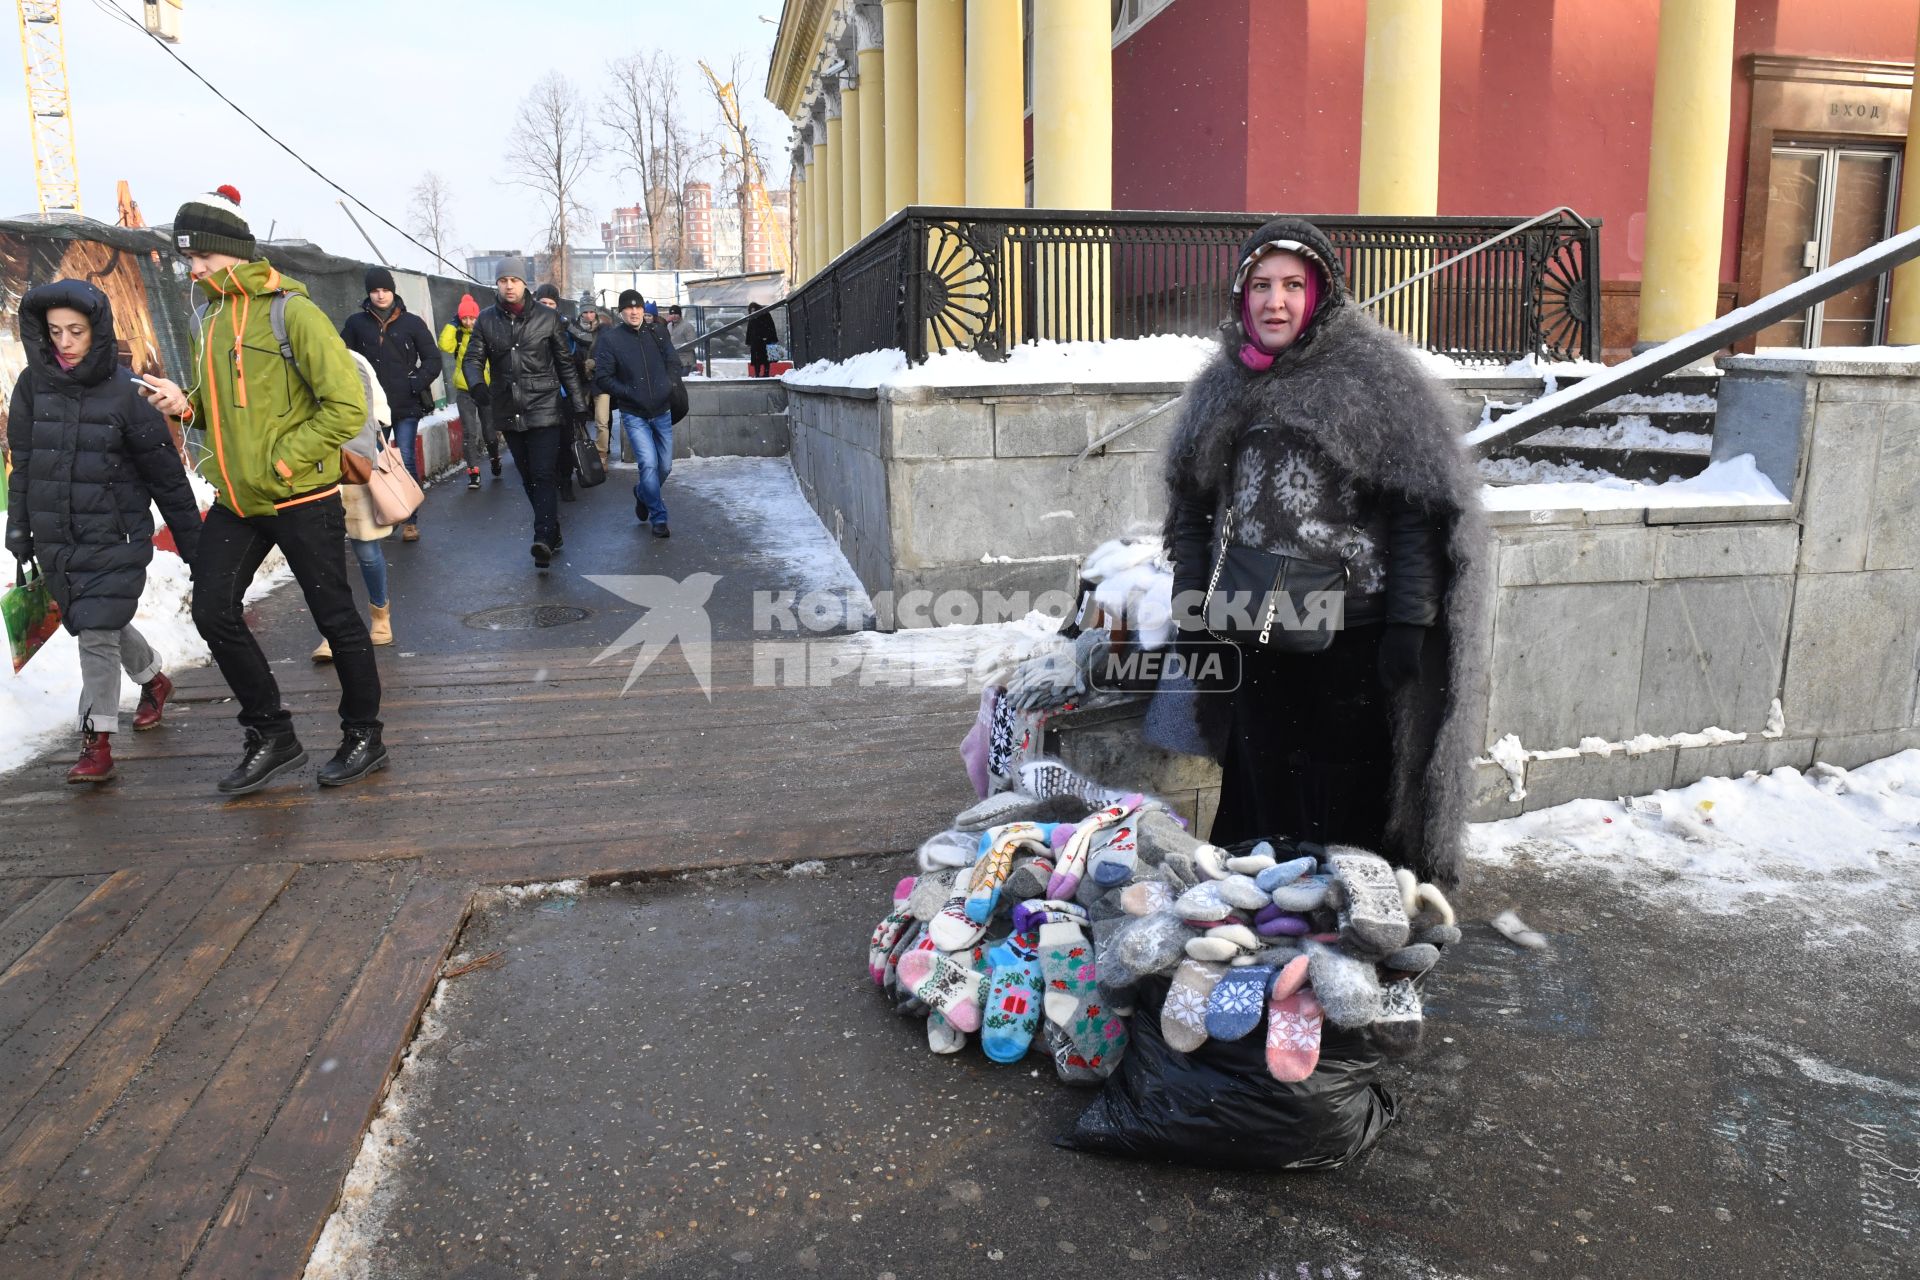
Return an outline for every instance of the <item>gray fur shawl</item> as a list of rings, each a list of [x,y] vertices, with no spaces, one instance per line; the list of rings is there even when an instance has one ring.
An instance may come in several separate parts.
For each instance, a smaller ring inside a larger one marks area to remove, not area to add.
[[[1457,883],[1462,861],[1473,757],[1479,752],[1486,693],[1489,547],[1476,477],[1455,431],[1455,412],[1404,342],[1343,298],[1265,372],[1250,372],[1233,353],[1242,339],[1236,326],[1225,331],[1221,353],[1189,386],[1165,459],[1170,508],[1196,503],[1209,513],[1216,509],[1244,429],[1257,422],[1285,423],[1302,432],[1333,462],[1373,490],[1401,493],[1438,518],[1447,532],[1451,577],[1437,632],[1444,643],[1428,645],[1427,672],[1393,700],[1394,776],[1387,783],[1389,858],[1446,884]],[[1146,735],[1160,747],[1219,758],[1224,750],[1227,700],[1164,682],[1149,711]]]

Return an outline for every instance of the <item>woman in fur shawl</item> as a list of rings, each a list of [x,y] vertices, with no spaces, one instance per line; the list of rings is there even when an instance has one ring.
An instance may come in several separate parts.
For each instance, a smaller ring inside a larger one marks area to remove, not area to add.
[[[1241,251],[1233,295],[1237,319],[1223,328],[1222,352],[1190,386],[1165,461],[1170,502],[1164,535],[1175,569],[1175,600],[1198,606],[1219,549],[1216,529],[1231,508],[1233,543],[1349,569],[1344,625],[1328,649],[1306,655],[1243,645],[1236,689],[1164,679],[1148,715],[1147,736],[1162,747],[1211,756],[1223,765],[1222,790],[1210,838],[1218,845],[1271,834],[1358,845],[1444,885],[1458,883],[1472,757],[1480,727],[1470,709],[1482,704],[1486,540],[1472,467],[1457,441],[1455,415],[1405,343],[1362,312],[1347,293],[1336,252],[1320,230],[1299,219],[1278,219],[1253,234]]]

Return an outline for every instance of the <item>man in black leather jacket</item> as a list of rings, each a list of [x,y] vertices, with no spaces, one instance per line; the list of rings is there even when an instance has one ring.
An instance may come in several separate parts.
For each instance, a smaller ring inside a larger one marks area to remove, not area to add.
[[[545,569],[562,545],[557,488],[561,451],[569,448],[575,407],[590,404],[568,346],[565,323],[557,311],[535,304],[528,293],[523,259],[503,259],[497,273],[497,303],[483,311],[475,324],[462,369],[469,386],[481,385],[489,376],[492,411],[498,429],[505,435],[533,510],[534,527],[531,551],[536,567]]]

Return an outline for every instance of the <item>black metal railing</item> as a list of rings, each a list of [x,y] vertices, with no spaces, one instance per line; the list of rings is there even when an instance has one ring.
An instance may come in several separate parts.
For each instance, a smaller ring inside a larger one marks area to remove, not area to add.
[[[797,364],[897,346],[917,363],[933,351],[961,347],[997,361],[1021,341],[1126,338],[1169,333],[1211,334],[1227,317],[1239,246],[1272,215],[912,207],[902,210],[823,269],[788,297],[791,345]],[[1427,279],[1384,297],[1374,308],[1377,317],[1428,350],[1463,359],[1508,362],[1530,354],[1561,360],[1600,358],[1599,222],[1568,217],[1527,227],[1479,253],[1468,252],[1529,220],[1517,218],[1323,216],[1310,219],[1334,242],[1355,297],[1368,298],[1409,276],[1441,264]]]

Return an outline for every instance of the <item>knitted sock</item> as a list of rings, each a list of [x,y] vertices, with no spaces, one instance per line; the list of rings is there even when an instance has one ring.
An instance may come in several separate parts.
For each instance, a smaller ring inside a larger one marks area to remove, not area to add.
[[[1226,867],[1226,852],[1218,846],[1202,843],[1193,850],[1194,861],[1204,880],[1215,881],[1224,880],[1230,874]]]
[[[1438,961],[1440,953],[1438,947],[1424,943],[1414,943],[1389,954],[1382,962],[1385,968],[1407,975],[1415,975],[1426,972]]]
[[[1303,913],[1319,909],[1327,905],[1330,883],[1326,876],[1310,876],[1276,888],[1269,895],[1273,904],[1288,912]]]
[[[1083,811],[1116,803],[1123,799],[1123,793],[1099,786],[1057,760],[1041,759],[1026,762],[1019,768],[1020,790],[1044,799],[1069,797],[1083,804]]]
[[[955,883],[961,868],[926,872],[917,877],[915,885],[907,900],[906,909],[913,918],[922,922],[930,921],[937,916],[948,898],[952,895]]]
[[[1549,944],[1545,936],[1527,925],[1514,910],[1508,909],[1495,917],[1489,922],[1493,928],[1516,945],[1531,950],[1545,950]]]
[[[1319,1059],[1323,1021],[1322,1012],[1312,989],[1302,987],[1285,996],[1280,995],[1280,985],[1277,981],[1267,1009],[1268,1026],[1266,1059],[1269,1072],[1278,1082],[1293,1083],[1303,1081],[1311,1075]]]
[[[1311,857],[1298,857],[1285,862],[1276,863],[1255,876],[1256,884],[1263,890],[1269,893],[1285,885],[1289,885],[1314,872],[1318,864]]]
[[[1210,996],[1205,1022],[1206,1030],[1211,1038],[1229,1042],[1241,1039],[1259,1024],[1267,1003],[1267,990],[1276,972],[1272,966],[1253,965],[1230,969],[1215,986]]]
[[[1137,872],[1139,863],[1135,829],[1132,821],[1122,821],[1095,836],[1088,860],[1088,871],[1093,881],[1102,887],[1111,888],[1128,883]]]
[[[1205,1022],[1208,1002],[1214,987],[1226,973],[1226,966],[1186,959],[1177,968],[1161,1014],[1162,1035],[1169,1047],[1179,1052],[1190,1053],[1198,1049],[1208,1038]]]
[[[1077,1006],[1073,1020],[1064,1027],[1046,1023],[1046,1039],[1060,1079],[1068,1084],[1095,1084],[1107,1078],[1119,1064],[1129,1042],[1126,1019],[1109,1005],[1099,989],[1095,988],[1086,993]]]
[[[967,911],[973,867],[958,868],[951,893],[940,910],[929,922],[929,935],[935,947],[943,951],[952,952],[971,947],[985,934],[985,923],[972,920]]]
[[[1173,852],[1166,855],[1158,867],[1158,877],[1176,895],[1201,883],[1203,879],[1197,864],[1189,853]]]
[[[1412,871],[1403,867],[1393,870],[1398,885],[1405,914],[1411,919],[1419,909],[1417,893],[1418,880]]]
[[[1412,940],[1416,944],[1426,944],[1441,948],[1457,944],[1461,938],[1461,932],[1456,926],[1447,924],[1437,924],[1419,931]]]
[[[1046,887],[1053,873],[1054,864],[1050,858],[1039,854],[1016,858],[1003,888],[1003,900],[1010,900],[1016,904],[1045,896]]]
[[[910,1000],[912,995],[903,989],[899,981],[897,967],[900,960],[907,952],[921,945],[926,939],[925,924],[918,921],[910,921],[908,926],[890,949],[883,963],[883,989],[897,1001]]]
[[[1339,926],[1343,939],[1377,954],[1384,954],[1405,946],[1410,928],[1393,868],[1379,855],[1348,846],[1336,846],[1325,859],[1329,873],[1345,893],[1345,903],[1340,909]],[[1340,1020],[1322,992],[1320,1000],[1337,1024]]]
[[[1082,878],[1087,874],[1090,855],[1097,837],[1123,823],[1131,810],[1117,802],[1096,811],[1077,824],[1072,836],[1056,860],[1055,872],[1048,886],[1047,897],[1059,899],[1069,898],[1074,895]]]
[[[1263,918],[1256,917],[1255,930],[1261,937],[1271,938],[1280,937],[1298,938],[1307,934],[1311,927],[1309,921],[1297,914],[1281,912],[1277,907],[1267,909],[1273,914],[1262,913]]]
[[[1352,1029],[1369,1025],[1380,1015],[1382,994],[1374,964],[1328,944],[1310,941],[1304,947],[1309,963],[1309,978],[1316,996],[1327,1018],[1339,1026]]]
[[[1272,905],[1268,892],[1261,890],[1254,880],[1242,874],[1233,873],[1217,883],[1219,896],[1231,906],[1244,910],[1253,911]]]
[[[941,1013],[954,1028],[969,1032],[979,1030],[987,984],[986,976],[974,968],[971,950],[955,954],[936,948],[909,952],[900,962],[900,980],[916,996]]]
[[[952,1054],[960,1052],[967,1044],[967,1035],[952,1026],[943,1015],[936,1011],[929,1011],[926,1022],[929,1049],[936,1054]]]
[[[1219,963],[1230,963],[1244,956],[1251,956],[1261,948],[1260,940],[1252,930],[1241,924],[1226,924],[1211,929],[1187,942],[1185,948],[1186,954],[1195,960]]]
[[[875,984],[884,987],[886,983],[887,961],[893,947],[913,922],[902,906],[897,906],[895,910],[883,918],[876,927],[871,937],[868,957],[869,973]]]
[[[1013,1063],[1025,1056],[1039,1024],[1041,1008],[1041,976],[1032,936],[1016,933],[987,953],[991,975],[981,1029],[982,1049],[996,1063]]]
[[[1111,937],[1110,946],[1123,966],[1142,976],[1167,972],[1175,967],[1183,957],[1185,944],[1195,933],[1170,912],[1164,912],[1134,919],[1116,929]]]
[[[1250,854],[1232,855],[1227,858],[1226,865],[1229,872],[1250,877],[1254,877],[1278,864],[1276,860],[1270,853]]]
[[[1423,1036],[1423,1011],[1420,996],[1411,979],[1401,979],[1390,983],[1384,988],[1382,1010],[1378,1018],[1371,1024],[1370,1033],[1377,1046],[1390,1057],[1404,1057],[1418,1050]]]
[[[1083,993],[1095,989],[1096,971],[1093,949],[1085,934],[1083,920],[1065,912],[1049,912],[1038,931],[1038,947],[1044,982],[1044,1006],[1047,1019],[1056,1025],[1067,1026],[1073,1019],[1075,1008]]]
[[[1423,883],[1416,888],[1416,901],[1418,905],[1418,913],[1424,917],[1431,912],[1434,918],[1433,923],[1451,926],[1457,924],[1454,910],[1439,888],[1429,883]]]
[[[916,853],[917,864],[922,873],[966,865],[975,857],[976,841],[972,834],[949,829],[938,833],[924,841]]]
[[[1309,962],[1303,953],[1288,960],[1277,968],[1269,995],[1271,999],[1280,999],[1290,995],[1307,985],[1309,974]]]
[[[1141,863],[1147,866],[1160,866],[1172,855],[1183,854],[1190,858],[1203,843],[1183,827],[1176,816],[1156,803],[1142,808],[1135,818],[1136,840]]]
[[[1016,822],[992,829],[986,852],[974,865],[965,906],[966,917],[976,924],[984,925],[991,919],[1017,851],[1043,851],[1048,848],[1045,835],[1038,825],[1028,822]]]
[[[1121,903],[1124,911],[1131,916],[1146,916],[1171,908],[1174,898],[1162,881],[1148,880],[1128,885],[1122,891]]]
[[[1174,910],[1184,919],[1195,921],[1217,921],[1226,919],[1233,914],[1233,908],[1222,896],[1218,882],[1208,881],[1186,891],[1175,901]]]

